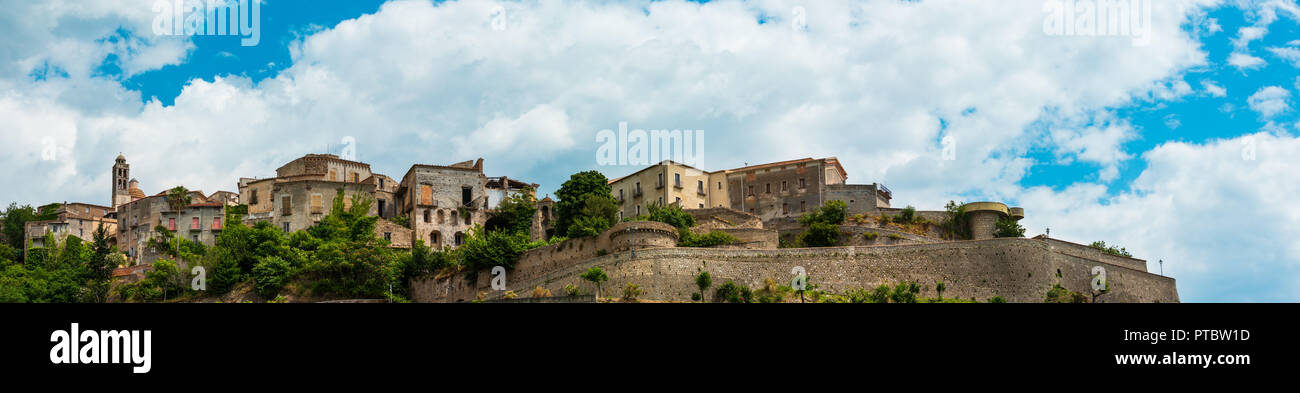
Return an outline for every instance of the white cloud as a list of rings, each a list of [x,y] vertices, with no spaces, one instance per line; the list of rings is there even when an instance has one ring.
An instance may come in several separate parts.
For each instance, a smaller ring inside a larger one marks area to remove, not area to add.
[[[1206,80],[1201,82],[1205,93],[1211,96],[1218,97],[1227,97],[1227,89],[1212,80]]]
[[[1118,165],[1131,157],[1122,147],[1123,143],[1134,139],[1137,134],[1127,122],[1119,121],[1110,114],[1105,114],[1092,118],[1084,118],[1066,119],[1060,122],[1060,128],[1053,128],[1048,135],[1054,148],[1054,153],[1064,164],[1075,160],[1098,165],[1102,167],[1098,174],[1098,180],[1105,182],[1113,181],[1118,175]]]
[[[1300,68],[1300,48],[1292,47],[1271,47],[1267,49],[1277,57],[1290,62],[1295,67]]]
[[[1300,163],[1291,158],[1300,155],[1300,139],[1261,133],[1231,139],[1212,141],[1204,144],[1166,143],[1142,155],[1148,166],[1133,183],[1131,191],[1109,197],[1105,186],[1080,182],[1057,192],[1040,186],[1026,190],[1019,200],[1028,215],[1022,223],[1034,233],[1050,226],[1053,237],[1085,243],[1100,240],[1125,247],[1137,257],[1147,259],[1149,271],[1158,271],[1157,260],[1164,259],[1164,274],[1176,277],[1182,301],[1293,301],[1300,297],[1300,244],[1294,241],[1300,234],[1300,211],[1267,207],[1295,205],[1300,191]]]
[[[1277,86],[1268,86],[1262,88],[1250,96],[1247,100],[1249,107],[1260,114],[1263,118],[1270,118],[1276,115],[1290,110],[1289,102],[1290,92],[1284,88]]]
[[[1248,70],[1257,69],[1267,64],[1263,59],[1245,53],[1235,52],[1228,57],[1228,64],[1233,66],[1243,71]]]

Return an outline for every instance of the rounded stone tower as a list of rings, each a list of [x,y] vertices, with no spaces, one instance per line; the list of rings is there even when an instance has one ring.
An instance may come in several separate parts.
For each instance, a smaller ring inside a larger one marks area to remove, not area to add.
[[[1011,207],[999,202],[973,202],[963,205],[969,220],[970,229],[973,240],[989,239],[995,237],[997,221],[1004,218],[1010,218],[1017,221],[1024,218],[1024,209],[1019,207]]]

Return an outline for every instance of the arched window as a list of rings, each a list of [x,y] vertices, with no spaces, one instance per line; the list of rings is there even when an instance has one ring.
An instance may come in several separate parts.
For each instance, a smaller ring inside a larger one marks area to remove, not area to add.
[[[430,246],[437,248],[440,248],[441,244],[440,233],[439,231],[433,231],[430,235]]]
[[[437,214],[437,223],[439,224],[443,224],[444,222],[444,215],[445,217],[444,211],[440,210],[439,210]]]
[[[460,246],[464,244],[464,234],[461,232],[456,232],[454,236],[455,245]]]

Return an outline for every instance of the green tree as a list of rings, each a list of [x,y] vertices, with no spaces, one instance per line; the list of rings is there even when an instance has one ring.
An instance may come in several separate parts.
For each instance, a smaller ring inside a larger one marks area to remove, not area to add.
[[[1132,254],[1128,252],[1125,248],[1121,247],[1109,246],[1103,241],[1098,240],[1090,244],[1090,247],[1100,250],[1108,254],[1119,256],[1128,257],[1132,257]]]
[[[709,272],[705,271],[701,271],[695,278],[695,282],[697,286],[700,290],[701,301],[705,301],[704,295],[709,287],[711,287],[712,283],[711,276]]]
[[[937,281],[936,286],[937,297],[939,301],[943,301],[943,293],[946,289],[946,286],[944,282],[940,280],[941,281]]]
[[[35,221],[37,213],[35,209],[29,205],[20,206],[15,203],[11,203],[0,215],[0,218],[3,222],[3,235],[9,246],[21,253],[25,250],[25,227],[27,222]],[[13,260],[17,261],[22,259],[23,255],[19,255]]]
[[[613,199],[607,178],[598,171],[587,171],[574,174],[561,187],[556,193],[558,199],[555,206],[557,217],[555,228],[557,233],[564,234],[570,233],[570,226],[580,217],[585,215],[581,212],[588,204],[588,196],[593,195]],[[614,222],[615,216],[607,220],[610,226]]]
[[[601,282],[608,281],[609,277],[600,267],[593,266],[583,273],[580,277],[582,279],[594,283],[596,286],[596,298],[599,299],[600,295]]]
[[[972,238],[969,223],[969,217],[965,210],[965,205],[950,200],[946,205],[947,217],[940,226],[950,239],[957,240],[968,240]]]
[[[287,282],[291,274],[292,267],[289,263],[278,257],[273,256],[264,258],[253,268],[251,276],[254,280],[256,292],[264,298],[273,298]]]
[[[1025,228],[1019,224],[1016,220],[1008,217],[1002,217],[997,220],[995,224],[996,228],[994,233],[994,237],[1003,238],[1011,237],[1020,238],[1024,237]]]
[[[847,217],[847,205],[844,201],[838,200],[832,200],[826,202],[821,206],[802,216],[798,220],[803,226],[810,226],[814,223],[822,223],[838,225],[844,222]]]
[[[533,219],[537,211],[536,200],[530,188],[526,187],[522,190],[509,196],[500,202],[493,215],[492,221],[500,223],[503,229],[512,233],[519,233],[530,234]]]

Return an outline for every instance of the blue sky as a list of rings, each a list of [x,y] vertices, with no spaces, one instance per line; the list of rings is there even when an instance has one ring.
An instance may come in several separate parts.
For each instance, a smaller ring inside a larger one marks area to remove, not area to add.
[[[2,162],[35,186],[6,191],[5,199],[34,205],[63,200],[107,203],[108,165],[121,152],[148,193],[179,184],[199,190],[234,190],[238,177],[265,177],[294,157],[333,150],[346,138],[356,141],[357,154],[378,172],[399,177],[413,164],[444,164],[483,157],[489,177],[505,175],[542,184],[541,193],[552,193],[569,174],[593,168],[615,178],[640,167],[597,165],[595,133],[627,121],[632,129],[705,129],[702,170],[805,157],[838,156],[853,183],[883,182],[895,192],[894,204],[938,211],[947,200],[998,200],[1025,207],[1030,236],[1052,228],[1052,236],[1085,244],[1097,239],[1124,246],[1177,280],[1184,301],[1300,301],[1300,216],[1275,208],[1300,203],[1300,78],[1300,8],[1294,0],[1155,0],[1150,45],[1134,46],[1128,36],[1054,36],[1044,31],[1045,5],[1066,0],[952,1],[613,1],[534,2],[471,0],[450,2],[265,0],[260,7],[260,44],[242,47],[237,37],[154,35],[152,1],[51,2],[42,7],[15,0],[0,0],[8,11],[0,17],[0,94],[1,144],[26,147]],[[945,138],[955,141],[955,160],[942,159]]]

